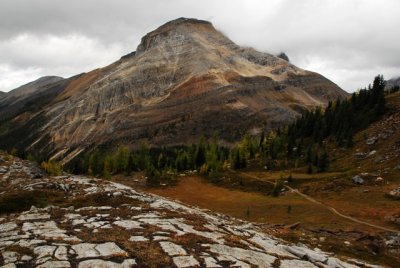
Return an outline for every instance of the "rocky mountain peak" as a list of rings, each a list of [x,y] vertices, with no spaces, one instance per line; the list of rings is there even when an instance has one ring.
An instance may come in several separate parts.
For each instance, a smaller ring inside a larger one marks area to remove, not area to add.
[[[209,40],[211,36],[217,39],[228,39],[217,31],[211,23],[207,21],[190,18],[178,18],[167,23],[148,33],[143,37],[142,36],[141,42],[137,48],[137,53],[139,54],[151,49],[160,45],[183,44],[186,42],[195,41],[196,38],[193,36],[201,36]],[[228,43],[232,43],[230,39]]]

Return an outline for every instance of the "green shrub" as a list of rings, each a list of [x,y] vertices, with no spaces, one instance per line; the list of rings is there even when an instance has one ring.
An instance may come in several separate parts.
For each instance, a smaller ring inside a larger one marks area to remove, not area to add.
[[[42,162],[41,166],[45,171],[51,175],[56,176],[58,176],[62,174],[63,168],[62,170],[62,166],[60,163],[53,161],[44,162],[46,161]]]

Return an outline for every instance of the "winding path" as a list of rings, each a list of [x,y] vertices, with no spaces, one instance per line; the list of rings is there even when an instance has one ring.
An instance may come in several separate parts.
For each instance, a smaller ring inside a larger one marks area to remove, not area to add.
[[[389,232],[398,233],[400,233],[400,231],[398,230],[393,229],[381,226],[364,221],[358,219],[341,213],[334,208],[323,203],[315,199],[310,196],[300,192],[298,189],[295,189],[287,185],[284,185],[284,187],[295,193],[299,195],[305,199],[311,202],[322,206],[329,210],[338,216],[345,219],[364,225],[378,229]],[[241,172],[239,172],[240,175],[254,179],[265,182],[275,185],[275,183],[268,180],[265,180],[259,177],[245,173]]]

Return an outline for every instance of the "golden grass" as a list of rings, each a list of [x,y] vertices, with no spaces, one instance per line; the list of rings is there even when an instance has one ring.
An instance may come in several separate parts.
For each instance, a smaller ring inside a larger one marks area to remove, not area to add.
[[[340,218],[322,206],[314,204],[293,193],[287,193],[283,196],[277,198],[257,193],[229,189],[217,186],[205,181],[199,177],[194,176],[184,178],[174,187],[163,189],[148,189],[153,193],[182,201],[182,202],[230,215],[234,217],[261,223],[282,224],[292,224],[300,221],[302,226],[311,227],[341,229],[350,230],[354,228],[358,228],[362,229],[363,227]],[[288,206],[292,206],[289,214],[288,210]],[[246,212],[249,208],[249,214]]]

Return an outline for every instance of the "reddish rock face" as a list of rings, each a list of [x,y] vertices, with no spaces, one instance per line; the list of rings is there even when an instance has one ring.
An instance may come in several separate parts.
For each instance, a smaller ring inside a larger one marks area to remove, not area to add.
[[[287,61],[266,53],[258,52],[250,48],[239,47],[213,27],[210,22],[181,18],[170,22],[145,35],[135,52],[123,57],[118,61],[108,66],[73,78],[64,83],[61,90],[38,109],[21,119],[5,132],[0,133],[3,148],[12,143],[15,147],[45,152],[67,159],[87,146],[112,142],[121,142],[133,146],[144,140],[155,146],[176,145],[196,141],[202,134],[211,135],[217,132],[226,142],[232,142],[248,131],[255,133],[263,128],[269,128],[284,124],[294,119],[302,110],[325,105],[331,99],[344,98],[348,95],[336,85],[321,75],[300,69]],[[18,141],[13,130],[20,128]],[[21,128],[30,135],[20,135]]]

